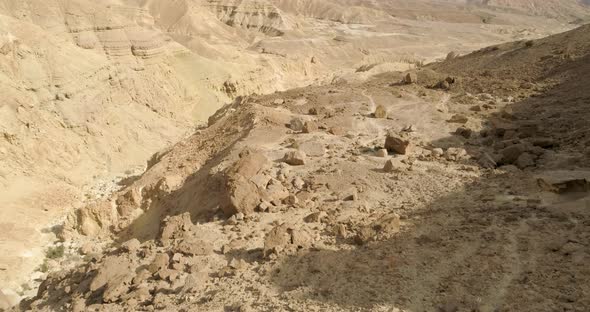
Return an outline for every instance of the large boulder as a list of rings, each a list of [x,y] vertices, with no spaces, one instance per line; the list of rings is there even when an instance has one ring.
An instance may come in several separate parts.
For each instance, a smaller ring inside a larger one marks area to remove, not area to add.
[[[283,159],[284,162],[288,164],[293,166],[297,166],[304,165],[306,161],[306,153],[300,150],[296,150],[294,151],[290,151],[286,153]]]
[[[392,134],[388,134],[386,138],[385,145],[385,149],[390,152],[395,152],[395,153],[404,155],[409,153],[410,151],[411,153],[412,146],[411,142],[408,140],[406,140]]]
[[[261,191],[256,183],[259,180],[258,177],[267,166],[269,161],[262,153],[253,151],[245,151],[240,154],[240,159],[226,170],[225,183],[227,194],[226,201],[222,208],[226,215],[233,215],[238,213],[251,214],[261,202]]]

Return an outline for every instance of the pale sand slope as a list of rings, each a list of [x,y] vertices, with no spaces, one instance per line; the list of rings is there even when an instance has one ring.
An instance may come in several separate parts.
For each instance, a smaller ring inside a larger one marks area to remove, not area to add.
[[[465,52],[493,43],[515,39],[536,37],[569,29],[572,19],[586,16],[584,9],[569,9],[575,15],[531,16],[525,10],[505,11],[501,8],[470,6],[467,10],[459,3],[392,1],[381,3],[358,1],[159,1],[4,1],[0,2],[0,116],[0,216],[4,230],[0,235],[0,281],[7,292],[15,293],[29,273],[42,262],[44,246],[54,237],[51,229],[67,211],[110,193],[117,186],[113,183],[123,176],[142,171],[149,156],[189,134],[223,104],[240,95],[270,92],[341,79],[355,81],[383,71],[406,69],[418,62],[444,57],[449,50]],[[360,68],[362,74],[351,75]]]

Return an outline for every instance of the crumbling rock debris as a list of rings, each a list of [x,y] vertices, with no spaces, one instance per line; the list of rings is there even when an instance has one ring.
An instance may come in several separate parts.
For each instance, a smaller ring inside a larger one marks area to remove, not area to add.
[[[191,256],[204,256],[213,253],[213,247],[210,242],[192,237],[184,239],[178,244],[174,250],[176,252]]]
[[[285,252],[293,252],[299,249],[309,248],[313,241],[313,236],[308,230],[288,225],[284,223],[276,226],[269,232],[265,239],[264,246],[264,255],[269,256],[272,254],[279,254]]]
[[[264,242],[264,255],[267,256],[273,253],[278,253],[282,251],[287,245],[291,243],[291,237],[288,231],[289,228],[287,224],[282,224],[273,228],[267,235]]]
[[[183,232],[188,231],[192,228],[193,224],[190,217],[190,213],[184,213],[179,215],[173,216],[167,216],[162,222],[160,229],[160,234],[159,236],[161,241],[166,242],[172,239],[176,238],[181,237]]]
[[[128,252],[132,252],[131,253],[135,252],[141,247],[141,243],[140,242],[137,238],[134,238],[125,242],[121,245],[122,249]]]
[[[142,199],[140,192],[137,189],[133,188],[123,194],[119,196],[115,202],[117,207],[117,211],[120,217],[128,217],[132,215],[134,210],[139,209]]]
[[[154,274],[163,269],[167,269],[169,265],[170,259],[169,255],[166,253],[158,253],[148,267],[148,271],[153,274]]]
[[[315,222],[319,223],[327,217],[327,215],[325,212],[321,211],[320,212],[316,212],[309,215],[304,218],[304,221],[307,222]]]
[[[380,218],[374,222],[370,224],[359,228],[354,239],[357,244],[363,245],[375,240],[388,238],[392,236],[391,235],[399,233],[401,224],[399,215],[395,214],[388,216],[384,216]]]
[[[129,273],[134,271],[134,266],[129,258],[125,256],[119,256],[115,257],[110,257],[105,260],[98,269],[97,272],[89,286],[89,290],[93,292],[105,287],[105,290],[103,294],[103,299],[108,302],[114,301],[124,292],[125,292],[133,276]]]
[[[456,161],[464,158],[468,155],[466,150],[463,148],[459,148],[451,147],[446,150],[444,154],[445,159],[449,160],[450,161]]]

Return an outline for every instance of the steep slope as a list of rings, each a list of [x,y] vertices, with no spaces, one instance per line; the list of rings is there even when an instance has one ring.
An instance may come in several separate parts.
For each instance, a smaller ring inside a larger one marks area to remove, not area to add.
[[[587,298],[589,271],[583,264],[590,254],[587,200],[590,196],[590,153],[587,121],[590,90],[585,88],[590,64],[589,27],[584,27],[540,40],[503,44],[428,66],[410,74],[385,73],[361,83],[336,82],[327,86],[312,86],[264,96],[241,97],[212,115],[207,126],[155,158],[146,172],[107,200],[98,202],[69,216],[64,235],[80,232],[89,236],[79,255],[69,254],[60,265],[74,265],[73,269],[51,273],[36,297],[23,303],[20,307],[45,312],[61,306],[74,311],[175,310],[317,310],[328,311],[505,310],[526,311],[585,310],[590,304]],[[94,243],[110,236],[116,242],[101,253]],[[568,55],[558,52],[568,45]]]
[[[15,296],[26,291],[23,283],[43,262],[47,244],[54,239],[66,213],[100,199],[108,198],[144,170],[151,155],[203,127],[210,115],[239,96],[270,93],[302,86],[364,81],[372,75],[393,70],[407,70],[425,62],[443,58],[450,50],[465,53],[488,45],[518,38],[533,38],[572,28],[562,20],[486,7],[434,1],[304,1],[114,0],[95,2],[84,0],[1,0],[0,8],[0,93],[4,95],[0,105],[0,216],[4,230],[0,235],[0,282],[3,291]],[[496,18],[483,19],[491,14]],[[34,278],[45,275],[37,272]]]

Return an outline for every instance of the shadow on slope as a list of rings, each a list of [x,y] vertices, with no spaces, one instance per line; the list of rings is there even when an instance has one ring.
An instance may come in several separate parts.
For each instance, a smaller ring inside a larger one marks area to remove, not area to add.
[[[562,83],[507,107],[505,111],[510,113],[491,116],[484,131],[493,135],[497,133],[493,119],[501,118],[503,123],[517,132],[512,140],[528,140],[540,136],[559,142],[559,148],[552,148],[538,161],[538,168],[522,170],[511,167],[488,171],[479,181],[467,184],[450,195],[431,202],[426,208],[409,215],[399,235],[389,240],[373,242],[352,250],[310,250],[288,258],[277,265],[272,280],[284,294],[302,300],[336,305],[346,310],[397,311],[393,308],[414,311],[530,311],[586,310],[590,306],[589,291],[590,269],[584,265],[590,257],[590,198],[588,194],[560,195],[542,192],[537,183],[537,175],[547,170],[579,170],[590,165],[588,150],[590,143],[590,88],[590,55],[586,55],[564,65],[554,68],[540,79],[565,77]],[[482,147],[477,144],[462,146],[476,159]],[[533,135],[522,129],[532,124],[536,125]],[[498,135],[493,141],[505,143],[510,140]],[[455,140],[432,142],[434,146],[445,145]]]

